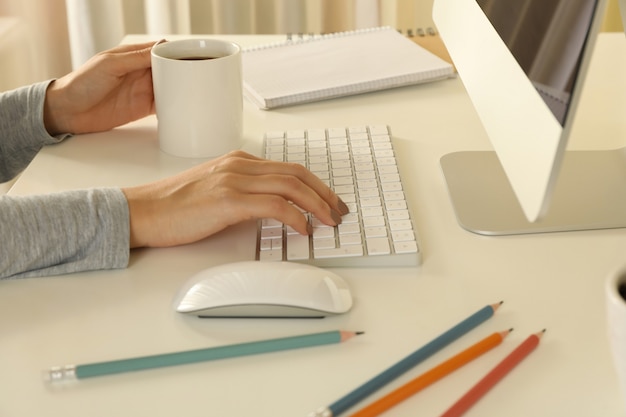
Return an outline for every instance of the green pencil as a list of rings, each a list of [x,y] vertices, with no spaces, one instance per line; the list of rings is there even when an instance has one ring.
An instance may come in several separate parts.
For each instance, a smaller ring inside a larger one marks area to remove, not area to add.
[[[50,368],[46,373],[46,380],[52,383],[73,380],[78,380],[100,376],[129,372],[209,361],[272,352],[344,342],[355,336],[364,333],[338,330],[311,334],[266,340],[194,350],[117,360],[88,364],[63,366]]]

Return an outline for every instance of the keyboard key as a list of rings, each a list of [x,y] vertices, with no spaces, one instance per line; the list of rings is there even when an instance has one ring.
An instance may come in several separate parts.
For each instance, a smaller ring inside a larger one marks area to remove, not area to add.
[[[366,207],[362,206],[361,213],[362,217],[378,217],[383,215],[383,211],[381,206],[379,205],[377,206],[370,206]]]
[[[392,240],[395,242],[411,241],[415,241],[415,237],[412,230],[404,230],[400,231],[392,231]]]
[[[266,228],[261,230],[261,239],[269,239],[278,237],[282,237],[283,232],[282,228]]]
[[[408,210],[395,210],[393,211],[388,211],[387,215],[390,220],[390,221],[397,220],[409,220],[409,214]]]
[[[387,211],[400,210],[407,209],[407,206],[406,201],[402,200],[386,200],[385,203],[385,207]]]
[[[355,192],[355,188],[353,184],[348,184],[350,185],[335,185],[334,190],[337,194],[351,194]]]
[[[412,230],[412,226],[410,220],[396,220],[394,221],[390,221],[390,229],[393,231]]]
[[[322,238],[318,239],[314,239],[313,242],[313,246],[314,250],[321,249],[328,249],[337,247],[336,242],[334,238]]]
[[[343,234],[339,236],[340,246],[355,245],[361,245],[362,243],[361,235],[356,233],[354,234]]]
[[[332,180],[335,186],[340,185],[351,185],[352,189],[354,189],[354,181],[352,177],[347,176],[345,177],[336,177]]]
[[[386,202],[389,201],[396,201],[400,200],[405,201],[405,196],[403,192],[401,191],[396,191],[392,192],[384,192],[383,194],[383,198]]]
[[[384,226],[385,224],[385,219],[382,217],[366,217],[363,219],[363,223],[365,227],[369,227]]]
[[[345,128],[329,128],[328,131],[328,137],[331,138],[342,137],[346,137],[347,133]]]
[[[325,141],[326,139],[326,133],[324,129],[309,129],[307,132],[307,137],[309,142],[318,141]]]
[[[309,237],[304,235],[296,234],[288,235],[286,243],[287,243],[287,260],[303,260],[309,258]]]
[[[318,227],[314,227],[313,234],[313,239],[333,238],[335,234],[335,229],[334,227],[324,226],[320,226]]]
[[[387,126],[382,126],[379,125],[375,126],[370,126],[369,129],[370,133],[372,136],[381,135],[388,135],[389,133]]]
[[[347,214],[342,217],[342,224],[350,224],[357,223],[359,220],[358,214],[353,212]]]
[[[338,226],[338,230],[340,237],[341,235],[354,234],[360,234],[361,232],[361,225],[357,223],[345,223],[345,222],[339,225]]]
[[[259,260],[262,261],[282,261],[283,259],[283,255],[282,250],[267,250],[265,251],[261,251],[259,254]]]
[[[348,130],[351,135],[355,134],[359,134],[359,133],[363,134],[367,134],[367,127],[365,126],[351,126],[353,127],[349,127]]]
[[[365,227],[364,229],[365,235],[367,239],[379,237],[386,237],[387,235],[387,229],[384,227]]]
[[[390,247],[388,239],[384,238],[371,238],[366,240],[367,250],[369,255],[386,255],[391,253]]]
[[[367,188],[363,189],[359,189],[359,197],[362,198],[371,198],[378,197],[380,196],[378,188]]]
[[[279,228],[283,226],[283,223],[277,220],[273,219],[261,219],[261,224],[263,228]]]
[[[394,245],[395,252],[400,254],[409,253],[417,253],[418,251],[417,243],[414,241],[405,241],[401,242],[395,242]]]

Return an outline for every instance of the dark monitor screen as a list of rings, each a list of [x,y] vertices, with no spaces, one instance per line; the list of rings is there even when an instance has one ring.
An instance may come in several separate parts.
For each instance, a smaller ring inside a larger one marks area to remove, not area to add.
[[[476,0],[500,36],[559,122],[564,125],[572,90],[578,74],[585,43],[596,6],[597,0]]]

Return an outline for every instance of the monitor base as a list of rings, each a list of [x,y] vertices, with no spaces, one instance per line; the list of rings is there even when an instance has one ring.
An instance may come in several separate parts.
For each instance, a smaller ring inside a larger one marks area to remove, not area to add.
[[[536,222],[529,222],[525,217],[494,151],[464,151],[444,155],[440,161],[458,222],[465,230],[484,235],[507,235],[618,228],[626,228],[626,148],[612,150],[586,151],[566,151],[552,200],[545,216]]]

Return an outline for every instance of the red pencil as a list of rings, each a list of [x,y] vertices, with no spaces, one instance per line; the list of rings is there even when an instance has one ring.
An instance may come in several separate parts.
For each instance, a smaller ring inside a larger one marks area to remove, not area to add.
[[[539,343],[541,336],[545,333],[545,329],[542,331],[531,335],[497,365],[441,416],[442,417],[452,417],[461,416],[494,386],[498,382],[529,354],[536,348]]]

